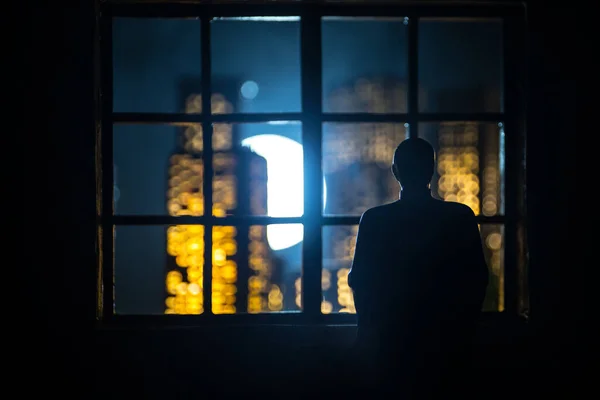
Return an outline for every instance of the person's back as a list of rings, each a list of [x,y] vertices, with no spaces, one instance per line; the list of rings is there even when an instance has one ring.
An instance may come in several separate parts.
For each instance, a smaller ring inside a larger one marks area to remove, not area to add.
[[[488,277],[476,220],[472,211],[462,204],[439,201],[431,197],[428,184],[433,172],[434,156],[429,144],[420,139],[410,139],[399,146],[395,156],[393,170],[402,187],[401,199],[396,202],[370,209],[361,218],[354,261],[348,281],[354,293],[359,322],[359,340],[362,346],[377,354],[379,364],[387,366],[378,370],[381,377],[398,383],[417,378],[416,371],[427,371],[425,376],[433,384],[432,370],[448,372],[467,357],[466,353],[481,309]]]

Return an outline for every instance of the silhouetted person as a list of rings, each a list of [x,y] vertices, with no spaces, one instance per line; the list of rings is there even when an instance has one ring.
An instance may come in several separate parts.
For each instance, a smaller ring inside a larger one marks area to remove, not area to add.
[[[357,372],[376,375],[380,390],[397,390],[411,398],[446,398],[451,385],[461,389],[457,379],[469,360],[471,344],[478,319],[480,315],[488,281],[488,271],[484,257],[478,225],[473,210],[462,204],[437,200],[431,196],[430,185],[435,165],[435,153],[430,144],[422,139],[412,138],[402,142],[395,151],[392,170],[401,187],[400,200],[367,210],[361,217],[354,259],[349,278],[349,285],[353,289],[358,318],[358,346],[374,363]],[[473,385],[464,376],[466,385]]]

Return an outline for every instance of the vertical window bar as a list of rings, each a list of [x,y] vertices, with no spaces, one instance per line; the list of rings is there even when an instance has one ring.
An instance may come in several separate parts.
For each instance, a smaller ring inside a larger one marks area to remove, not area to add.
[[[250,225],[246,221],[235,224],[237,231],[237,250],[234,259],[238,266],[237,275],[237,287],[236,300],[235,304],[237,313],[244,313],[248,311],[249,280],[250,276],[249,255],[249,247],[250,243],[249,232]],[[245,216],[252,215],[251,210],[251,190],[249,166],[251,159],[248,153],[241,153],[234,167],[234,175],[236,178],[237,191],[236,189],[237,206],[234,212],[236,216],[241,217],[243,221]],[[239,138],[234,140],[234,143],[238,143]]]
[[[302,299],[303,311],[310,320],[320,320],[322,251],[321,211],[322,197],[322,123],[321,119],[322,107],[322,86],[321,19],[318,14],[308,13],[301,17],[301,74],[303,123],[302,128],[304,148],[303,156],[304,168],[304,237],[303,244]]]
[[[521,102],[525,96],[520,91],[521,74],[519,72],[522,56],[519,44],[519,27],[522,19],[518,17],[508,17],[503,20],[503,64],[504,70],[503,83],[504,87],[505,139],[506,168],[505,173],[505,209],[506,217],[505,242],[505,310],[512,316],[518,313],[518,288],[517,284],[518,278],[518,244],[517,230],[519,215],[519,195],[520,191],[519,171],[522,161],[521,127],[519,121],[522,116]]]
[[[212,214],[213,192],[212,194],[213,172],[212,130],[211,115],[211,96],[212,92],[211,83],[211,23],[212,17],[206,14],[200,19],[201,27],[201,81],[202,109],[203,151],[202,156],[204,167],[203,187],[204,201],[204,212],[209,222],[204,226],[204,244],[203,293],[204,314],[212,314],[212,228],[213,224]]]
[[[408,22],[408,122],[409,126],[408,137],[418,137],[418,90],[419,86],[418,77],[418,37],[419,21],[416,16],[409,16],[411,17],[406,17]]]
[[[101,225],[99,242],[101,246],[100,252],[101,256],[102,292],[102,319],[108,319],[115,313],[114,284],[114,227],[113,223],[114,203],[114,188],[113,176],[114,172],[113,161],[113,124],[112,120],[113,104],[113,86],[112,17],[101,14],[100,29],[101,76],[100,96],[101,102],[101,126],[99,139],[101,147],[101,173],[102,177],[101,200]]]

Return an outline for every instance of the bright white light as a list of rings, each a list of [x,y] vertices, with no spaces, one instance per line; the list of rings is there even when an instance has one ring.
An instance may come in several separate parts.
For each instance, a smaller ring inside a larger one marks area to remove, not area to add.
[[[267,185],[267,211],[269,217],[301,217],[304,211],[303,146],[294,140],[282,136],[270,134],[264,134],[251,137],[242,141],[242,145],[248,147],[253,151],[266,159],[268,180]],[[281,250],[292,246],[302,241],[303,237],[303,224],[281,224],[279,225],[268,225],[267,230],[267,237],[270,247],[274,250]],[[326,194],[326,187],[325,180],[323,180],[323,189]],[[325,207],[326,199],[324,194],[323,207]]]

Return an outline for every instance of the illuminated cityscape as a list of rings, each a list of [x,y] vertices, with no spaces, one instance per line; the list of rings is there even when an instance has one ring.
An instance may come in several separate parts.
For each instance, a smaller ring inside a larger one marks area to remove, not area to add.
[[[283,306],[283,296],[280,287],[271,283],[272,268],[271,251],[266,241],[265,226],[252,226],[245,229],[231,226],[214,226],[212,230],[212,312],[216,314],[233,314],[241,311],[240,304],[246,304],[245,311],[252,313],[281,310]],[[213,215],[217,217],[238,214],[264,215],[266,208],[266,164],[264,159],[247,149],[232,145],[232,124],[215,124],[213,131]],[[178,225],[169,227],[167,233],[168,270],[166,278],[166,314],[199,314],[203,312],[204,227],[199,225]],[[202,125],[192,125],[185,129],[183,137],[184,154],[176,154],[171,157],[170,177],[168,195],[168,213],[173,216],[189,215],[198,216],[204,215],[202,139]],[[231,104],[221,95],[213,95],[211,99],[212,113],[226,113],[232,110]],[[201,95],[191,95],[186,102],[186,113],[201,112]],[[241,251],[240,246],[248,248],[247,252]],[[240,182],[249,182],[245,186]]]
[[[438,131],[431,134],[437,137],[437,166],[432,187],[438,196],[445,201],[460,202],[470,207],[476,215],[497,216],[502,206],[501,183],[504,172],[500,161],[503,157],[503,131],[502,126],[472,122],[444,122],[434,127]],[[480,226],[484,250],[490,271],[490,282],[486,299],[484,303],[484,309],[490,311],[500,311],[504,310],[503,230],[501,225],[487,224]]]
[[[432,181],[433,196],[466,204],[482,217],[504,217],[504,160],[503,127],[493,123],[458,121],[420,122],[418,128],[396,120],[389,122],[324,122],[322,128],[323,216],[359,216],[369,208],[397,200],[399,188],[389,169],[394,150],[413,128],[435,147],[439,166]],[[304,195],[303,128],[299,117],[296,121],[212,123],[213,216],[263,216],[283,218],[302,216]],[[205,216],[203,140],[201,123],[115,126],[115,201],[118,215]],[[295,222],[268,225],[236,226],[212,226],[212,313],[298,312],[302,310],[303,225]],[[323,50],[323,113],[378,114],[408,113],[407,65],[403,53],[407,49],[406,20],[386,21],[323,20]],[[221,20],[214,22],[213,87],[210,113],[222,114],[277,112],[300,113],[300,82],[289,77],[298,73],[297,22],[260,22]],[[204,312],[202,295],[205,258],[203,225],[121,226],[116,235],[116,290],[117,314],[199,314]],[[131,60],[123,43],[142,43],[142,31],[154,36],[155,47],[144,47],[146,56],[172,60],[173,64],[165,63],[164,80],[147,81],[145,75],[123,77],[125,69],[115,72],[115,109],[124,112],[203,113],[197,66],[199,27],[193,20],[143,20],[131,22],[137,37],[121,33],[116,56],[121,69]],[[486,70],[470,68],[468,63],[446,63],[443,70],[454,77],[449,83],[438,66],[453,53],[474,61],[482,58],[455,40],[436,53],[420,50],[420,60],[429,67],[419,71],[418,111],[432,114],[449,112],[501,112],[501,46],[486,49]],[[352,262],[358,225],[322,225],[321,313],[355,313],[354,300],[346,278]],[[504,306],[504,224],[485,223],[480,228],[491,279],[484,309],[501,311]],[[496,22],[482,23],[422,21],[420,46],[462,32],[481,32],[473,37],[482,43],[501,44],[501,25]],[[282,32],[279,56],[270,67],[260,47],[242,48],[236,39],[247,34],[270,41],[272,29]],[[363,32],[355,46],[339,48],[337,39],[353,34],[355,28]],[[126,250],[141,234],[147,244],[141,258]],[[156,41],[177,27],[185,32],[177,43]],[[165,94],[160,96],[151,95],[150,88]],[[234,56],[244,63],[227,61]],[[166,249],[166,255],[158,254],[159,248]]]
[[[397,144],[406,138],[407,124],[363,124],[325,124],[323,132],[323,172],[331,195],[323,213],[331,215],[359,215],[368,208],[397,200],[399,186],[388,169]],[[295,310],[302,309],[302,284],[300,274],[288,283],[289,274],[283,274],[279,284],[272,283],[273,265],[273,250],[266,239],[266,226],[251,226],[246,233],[232,226],[214,226],[213,231],[213,258],[212,307],[215,314],[239,312],[240,303],[250,313],[285,310],[283,287],[293,287]],[[445,122],[439,124],[430,140],[437,149],[437,169],[432,187],[436,196],[446,201],[456,201],[467,205],[478,215],[494,216],[501,206],[500,154],[503,131],[479,132],[490,127],[478,123],[464,122]],[[267,193],[267,165],[265,159],[248,151],[235,151],[231,124],[215,124],[214,139],[213,215],[218,217],[243,212],[239,199],[247,197],[249,215],[266,215]],[[165,314],[199,314],[203,312],[203,301],[204,227],[196,225],[170,226],[167,232],[168,270],[166,281],[167,298]],[[322,284],[323,298],[321,306],[322,313],[356,313],[354,302],[347,280],[353,257],[358,225],[324,227]],[[183,153],[171,156],[170,176],[167,207],[170,215],[203,215],[204,199],[202,193],[202,129],[200,125],[189,125],[183,133]],[[388,112],[405,109],[406,89],[402,83],[377,79],[359,79],[354,86],[337,90],[331,95],[331,111]],[[491,283],[484,309],[501,311],[503,307],[503,238],[501,225],[484,225],[480,227],[490,269]],[[230,113],[233,106],[221,95],[213,95],[211,101],[214,113]],[[240,193],[236,171],[249,170],[249,185],[244,194]],[[200,95],[189,96],[186,105],[186,113],[200,112]],[[243,261],[237,251],[241,241],[249,249]],[[236,162],[248,162],[248,168],[236,169]],[[240,302],[239,295],[245,296],[245,301]],[[479,140],[482,136],[495,139]],[[480,169],[480,158],[485,165]]]

